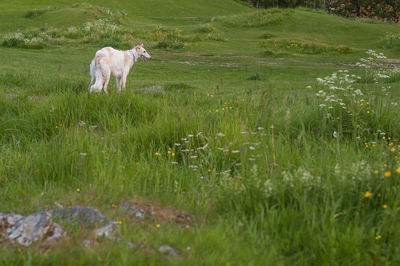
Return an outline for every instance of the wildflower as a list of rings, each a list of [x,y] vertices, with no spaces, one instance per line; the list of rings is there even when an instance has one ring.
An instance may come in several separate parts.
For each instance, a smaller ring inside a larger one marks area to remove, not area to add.
[[[118,226],[119,225],[122,225],[122,221],[117,221]]]
[[[390,177],[391,175],[391,171],[386,171],[384,174],[385,177]]]
[[[58,127],[59,126],[56,126],[56,130]]]
[[[156,227],[159,228],[160,228],[160,224],[156,224]]]
[[[388,207],[387,204],[384,204],[382,207],[385,209]]]
[[[86,153],[80,153],[81,156],[86,156],[88,154]]]
[[[231,111],[232,107],[232,106],[230,106],[229,108]]]
[[[168,151],[171,151],[173,149],[170,147],[169,146]]]
[[[115,208],[116,206],[113,202],[111,206],[113,208]]]
[[[208,169],[208,173],[211,173],[213,171],[210,169]]]
[[[157,152],[155,154],[157,157],[161,155],[159,154],[161,153]]]
[[[167,154],[171,154],[171,151],[168,150]]]
[[[364,194],[364,197],[365,199],[368,198],[372,196],[372,193],[368,191]]]
[[[378,240],[379,240],[383,237],[381,235],[377,235],[375,239]]]
[[[213,111],[209,110],[209,114],[210,113]]]
[[[382,194],[380,193],[379,192],[377,196],[379,197],[382,197]]]
[[[175,153],[172,153],[171,156],[174,157],[175,157]]]
[[[218,108],[217,110],[216,108],[215,112],[219,112]]]
[[[226,135],[223,133],[217,133],[216,135],[221,137]]]
[[[378,174],[379,171],[378,170],[374,170],[373,174],[374,172],[374,174]]]
[[[171,163],[174,165],[178,165],[178,162],[174,161]]]
[[[223,111],[226,109],[222,108],[222,112]]]
[[[246,100],[243,98],[242,101],[243,102]]]
[[[394,147],[390,149],[390,150],[393,154],[396,150]]]
[[[400,168],[399,166],[396,170],[397,173],[400,174]]]
[[[393,144],[392,142],[388,144],[389,147],[394,145]],[[389,138],[388,137],[388,139],[389,139]]]
[[[76,191],[79,192],[80,192],[80,188],[77,188]]]
[[[232,153],[237,154],[235,153],[240,153],[240,151],[238,150],[232,150]]]

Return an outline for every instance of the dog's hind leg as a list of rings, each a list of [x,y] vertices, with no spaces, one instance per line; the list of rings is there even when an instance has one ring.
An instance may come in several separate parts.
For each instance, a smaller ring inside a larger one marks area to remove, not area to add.
[[[120,77],[116,77],[116,83],[118,92],[121,92],[121,78]]]
[[[103,88],[106,95],[107,93],[107,89],[110,78],[110,75],[109,75],[105,77],[104,88]]]

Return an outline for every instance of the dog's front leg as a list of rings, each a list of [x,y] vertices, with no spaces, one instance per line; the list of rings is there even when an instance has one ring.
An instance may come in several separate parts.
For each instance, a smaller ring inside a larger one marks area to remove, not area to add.
[[[126,83],[127,75],[123,75],[122,78],[122,89],[125,89],[126,85]]]

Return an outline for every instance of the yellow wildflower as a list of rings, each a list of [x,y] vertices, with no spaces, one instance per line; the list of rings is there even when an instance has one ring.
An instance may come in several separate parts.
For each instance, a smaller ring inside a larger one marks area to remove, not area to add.
[[[390,150],[393,154],[396,150],[394,147],[390,149]]]
[[[208,172],[211,173],[213,171],[210,169],[208,169]]]
[[[385,177],[390,177],[391,175],[391,171],[386,171],[384,174]]]
[[[156,227],[159,228],[160,228],[160,224],[156,224]]]
[[[368,198],[371,197],[372,193],[368,191],[364,194],[364,198]]]
[[[377,235],[375,239],[378,240],[382,238],[382,236],[381,235]]]
[[[379,197],[382,197],[382,194],[380,193],[379,192],[377,196]]]
[[[156,156],[160,156],[160,153],[158,152],[155,153]]]
[[[374,172],[374,174],[378,174],[379,171],[378,170],[374,170],[373,174]]]
[[[174,157],[175,157],[175,153],[170,154]]]
[[[215,112],[219,112],[218,108],[217,110],[216,108]]]
[[[118,226],[119,225],[122,225],[122,221],[117,221]]]
[[[399,166],[396,170],[396,172],[400,174],[400,168]]]
[[[387,204],[384,204],[382,207],[385,209],[388,207]]]
[[[80,188],[77,188],[76,191],[79,192],[80,192]]]

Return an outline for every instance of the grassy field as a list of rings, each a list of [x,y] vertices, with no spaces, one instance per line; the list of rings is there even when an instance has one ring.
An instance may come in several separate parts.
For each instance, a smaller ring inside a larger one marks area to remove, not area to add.
[[[24,248],[0,240],[0,265],[128,265],[132,264],[237,265],[400,265],[400,201],[400,140],[399,83],[400,29],[397,25],[368,20],[350,20],[307,9],[258,11],[233,0],[210,0],[88,1],[80,4],[70,0],[57,1],[36,1],[16,0],[0,2],[0,212],[26,214],[54,207],[54,201],[66,206],[83,205],[96,207],[109,217],[121,222],[121,242],[98,239],[92,248],[83,247],[82,240],[95,238],[78,228],[68,228],[68,238],[51,245],[40,243]],[[129,75],[125,91],[118,95],[114,81],[110,82],[110,95],[94,94],[88,99],[86,90],[90,80],[89,64],[96,51],[107,44],[119,49],[128,49],[142,41],[153,59],[147,63],[137,62]],[[140,221],[118,207],[126,201],[157,205],[160,213],[183,209],[194,221],[183,228],[164,215],[157,215]],[[163,243],[174,247],[180,256],[170,257],[156,251]],[[163,91],[137,90],[162,85]],[[132,241],[134,248],[125,244]]]

